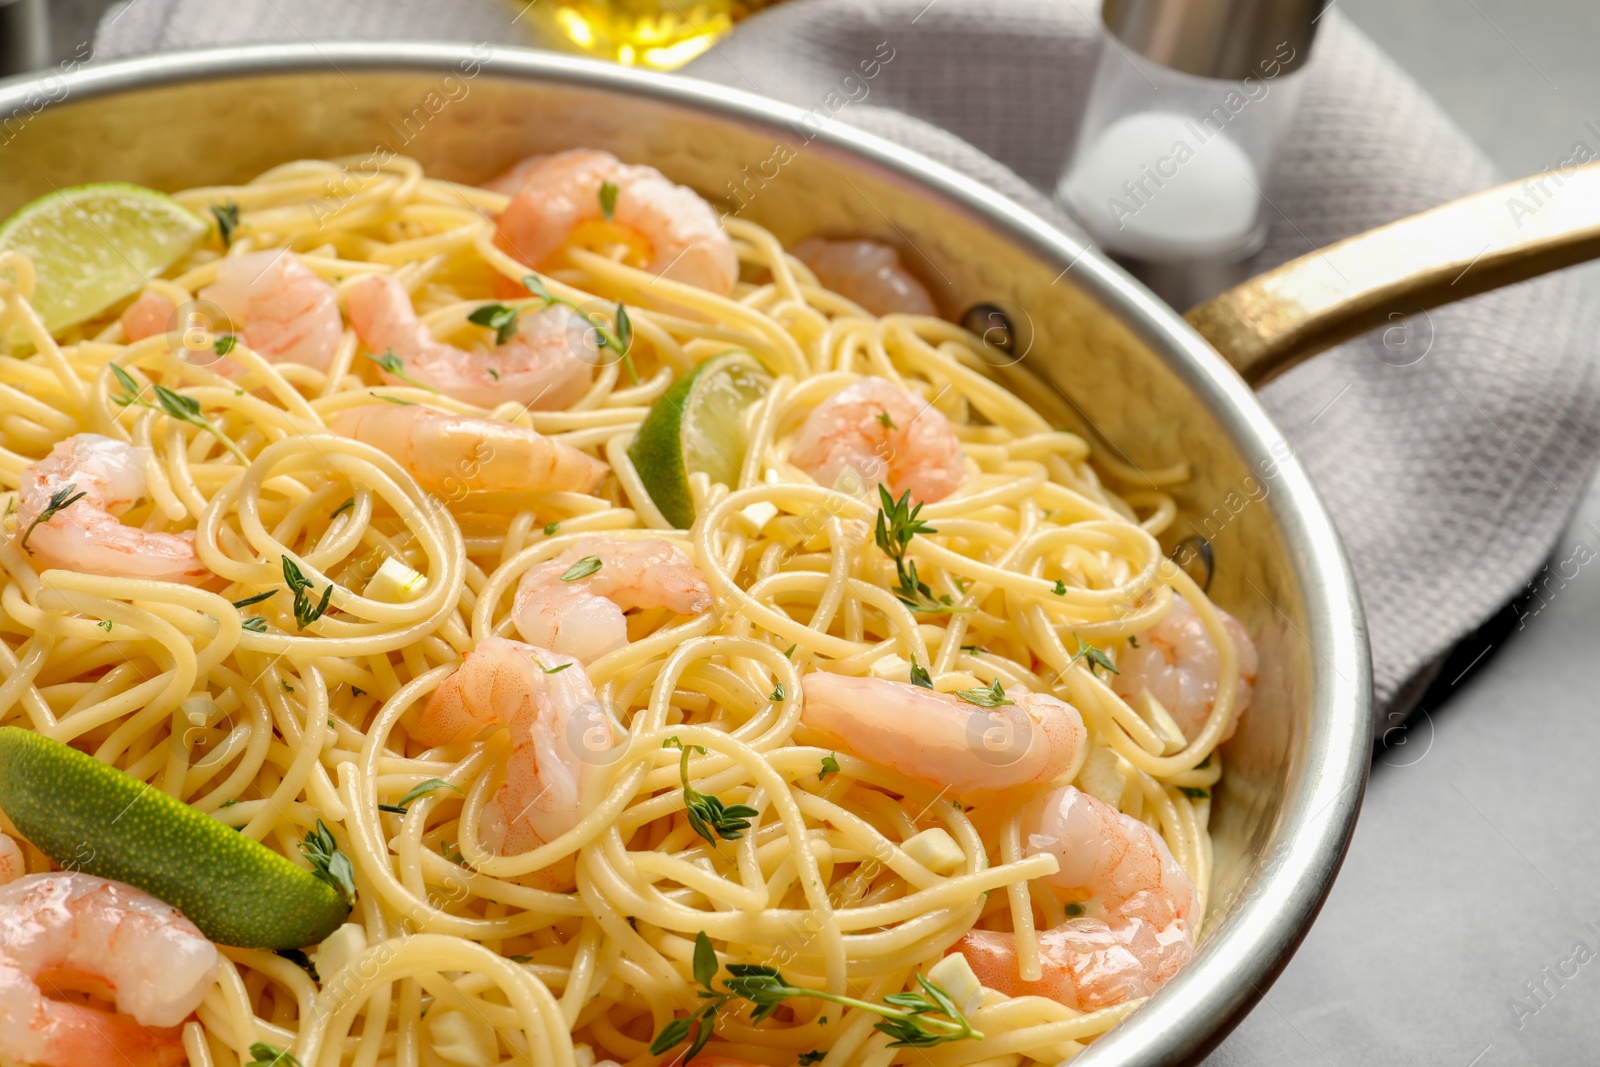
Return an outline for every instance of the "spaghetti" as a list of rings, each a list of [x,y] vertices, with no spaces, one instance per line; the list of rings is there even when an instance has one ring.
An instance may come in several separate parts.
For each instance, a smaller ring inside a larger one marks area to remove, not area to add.
[[[272,951],[224,948],[219,978],[181,1034],[193,1067],[252,1064],[262,1042],[314,1066],[666,1063],[710,1026],[714,1054],[769,1064],[1052,1063],[1074,1054],[1141,1002],[1134,996],[1090,1008],[1026,991],[971,1000],[966,1022],[984,1037],[906,1049],[866,1007],[907,991],[972,930],[1015,934],[1016,973],[1036,982],[1053,967],[1046,931],[1098,916],[1099,901],[1059,889],[1058,860],[1031,845],[1022,794],[962,795],[828,738],[805,720],[806,675],[815,671],[994,697],[973,750],[1002,766],[1019,693],[1051,695],[1081,716],[1084,737],[1061,778],[1157,835],[1193,886],[1192,926],[1204,917],[1212,858],[1207,823],[1224,740],[1243,702],[1248,640],[1159,547],[1175,506],[1158,487],[1121,497],[1097,473],[1087,445],[993,382],[984,341],[936,317],[864,312],[752,222],[725,219],[741,278],[727,297],[644,268],[624,243],[574,242],[537,268],[549,301],[518,287],[531,269],[495,239],[507,194],[430,179],[409,159],[360,177],[340,162],[291,162],[240,186],[175,194],[199,215],[237,204],[229,248],[211,241],[147,287],[174,307],[189,308],[231,257],[287,248],[340,299],[373,275],[396,278],[436,337],[488,337],[474,311],[514,290],[533,308],[558,303],[597,324],[592,383],[560,411],[509,401],[481,408],[379,367],[350,327],[337,332],[326,368],[265,358],[239,333],[217,360],[219,328],[178,344],[179,329],[134,340],[110,314],[52,338],[32,310],[33,270],[15,254],[0,263],[1,334],[13,342],[0,364],[0,477],[12,526],[27,472],[69,435],[89,432],[143,449],[143,491],[119,522],[145,534],[187,535],[206,576],[196,584],[43,566],[16,529],[0,546],[0,720],[69,743],[300,862],[302,838],[322,821],[352,864],[356,904],[347,925],[311,953],[317,974]],[[460,744],[424,746],[412,735],[429,696],[488,638],[516,638],[515,604],[523,575],[596,539],[668,541],[699,569],[714,605],[690,615],[650,606],[627,615],[627,643],[582,665],[617,743],[585,750],[582,805],[570,829],[521,852],[500,852],[486,827],[514,741],[504,728]],[[888,381],[943,417],[960,443],[960,488],[923,506],[895,556],[874,535],[891,502],[872,485],[820,485],[791,461],[797,432],[817,407],[865,377]],[[731,348],[750,353],[773,379],[739,423],[736,485],[689,474],[693,529],[675,530],[654,503],[629,448],[648,410],[682,374]],[[340,414],[377,404],[519,426],[610,466],[593,490],[493,487],[484,450],[425,458],[455,467],[422,479],[423,456],[328,432]],[[1116,667],[1183,612],[1197,635],[1205,705],[1191,726]],[[696,974],[696,941],[709,941],[720,965],[771,966],[792,984],[849,1000],[792,996],[755,1022],[752,997],[724,996],[712,1015],[695,1015],[732,980]],[[752,813],[730,838],[696,832],[695,797]],[[148,382],[193,402],[192,419],[148,399]],[[404,594],[378,591],[386,563],[416,578]],[[334,212],[310,210],[330,181],[350,192]],[[925,742],[908,722],[902,745],[913,764]],[[686,1044],[648,1051],[677,1022]],[[51,870],[50,859],[26,845],[29,870]]]

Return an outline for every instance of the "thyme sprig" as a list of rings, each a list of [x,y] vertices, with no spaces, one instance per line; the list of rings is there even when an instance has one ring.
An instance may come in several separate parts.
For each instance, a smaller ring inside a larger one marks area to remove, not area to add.
[[[943,988],[918,974],[919,990],[886,995],[880,1004],[840,994],[798,986],[788,982],[777,968],[766,965],[728,964],[721,990],[713,984],[719,969],[716,954],[708,936],[703,931],[697,935],[693,962],[694,976],[705,1004],[691,1015],[667,1024],[649,1047],[652,1054],[660,1055],[693,1036],[693,1042],[677,1062],[689,1062],[709,1042],[717,1015],[730,999],[746,1000],[754,1007],[749,1018],[756,1025],[772,1016],[786,1001],[798,998],[819,999],[881,1016],[874,1028],[892,1037],[887,1047],[927,1048],[950,1042],[983,1039]]]
[[[875,526],[875,543],[895,563],[898,585],[894,591],[897,599],[911,610],[925,612],[952,610],[952,599],[947,595],[936,596],[930,587],[918,574],[915,562],[906,558],[906,551],[913,537],[919,534],[931,534],[939,532],[919,517],[923,504],[911,505],[909,489],[897,500],[881,483],[878,487],[880,503]]]
[[[531,273],[523,277],[522,283],[546,308],[558,304],[568,307],[584,318],[596,331],[598,347],[617,352],[632,384],[639,384],[639,379],[631,355],[631,346],[633,331],[630,318],[625,304],[618,303],[613,327],[609,327],[601,317],[587,310],[575,302],[553,294],[539,275]]]
[[[675,735],[664,742],[663,747],[677,748],[681,751],[680,774],[688,821],[697,834],[713,846],[717,846],[717,838],[724,840],[739,840],[750,825],[750,820],[759,814],[758,809],[745,805],[725,806],[719,797],[702,793],[693,787],[689,780],[688,765],[690,748],[704,755],[706,750],[699,745],[684,746]]]
[[[248,465],[250,461],[243,451],[217,426],[203,412],[198,400],[159,384],[153,385],[156,402],[145,399],[136,379],[117,363],[111,363],[110,367],[123,391],[110,399],[119,407],[135,405],[162,412],[170,417],[193,425],[212,435],[240,462]]]
[[[284,555],[281,559],[284,578],[294,597],[293,609],[298,629],[302,629],[324,616],[329,607],[332,593],[335,587],[331,581],[325,589],[319,602],[314,599],[314,586],[291,557]]]
[[[42,523],[48,522],[58,513],[87,496],[87,492],[77,491],[76,483],[70,483],[52,494],[45,508],[36,516],[23,533],[19,543],[31,556],[34,552],[28,545],[28,540],[35,528]]]

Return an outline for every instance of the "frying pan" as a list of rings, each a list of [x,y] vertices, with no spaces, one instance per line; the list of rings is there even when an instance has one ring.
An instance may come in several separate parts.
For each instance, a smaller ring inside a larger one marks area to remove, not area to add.
[[[1184,518],[1206,530],[1212,595],[1255,634],[1262,664],[1252,705],[1226,749],[1227,773],[1214,799],[1215,883],[1200,951],[1174,981],[1078,1059],[1091,1067],[1192,1062],[1204,1056],[1263,994],[1304,935],[1340,866],[1364,788],[1371,736],[1370,670],[1362,610],[1338,536],[1305,471],[1250,389],[1307,355],[1385,321],[1393,306],[1433,306],[1600,253],[1600,172],[1575,171],[1562,195],[1517,228],[1504,217],[1505,193],[1491,191],[1345,242],[1276,269],[1180,317],[1100,253],[964,176],[873,136],[769,100],[717,86],[525,50],[451,45],[310,43],[208,50],[101,64],[65,74],[0,83],[0,216],[53,189],[91,181],[129,181],[165,189],[242,181],[289,158],[409,154],[437,176],[479,182],[527,154],[587,145],[655,166],[731,211],[769,227],[787,244],[814,235],[858,235],[895,243],[952,315],[977,307],[980,320],[1008,324],[992,372],[1048,417],[1085,433],[1137,492],[1142,473],[1188,461],[1194,477],[1174,489]]]

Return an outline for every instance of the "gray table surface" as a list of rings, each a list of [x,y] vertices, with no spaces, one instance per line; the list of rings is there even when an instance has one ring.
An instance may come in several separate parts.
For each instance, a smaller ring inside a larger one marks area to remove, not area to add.
[[[1440,1064],[1449,1067],[1600,1063],[1600,841],[1590,813],[1600,802],[1596,757],[1600,745],[1600,486],[1595,487],[1530,599],[1505,629],[1485,638],[1480,661],[1455,667],[1421,713],[1376,756],[1370,789],[1347,861],[1320,918],[1277,984],[1208,1061],[1208,1067],[1276,1067],[1283,1064]],[[1589,121],[1600,122],[1599,5],[1590,0],[1332,0],[1424,83],[1507,174],[1532,173],[1563,157]],[[53,0],[54,37],[63,54],[88,37],[107,0]],[[1600,291],[1600,271],[1588,275]]]

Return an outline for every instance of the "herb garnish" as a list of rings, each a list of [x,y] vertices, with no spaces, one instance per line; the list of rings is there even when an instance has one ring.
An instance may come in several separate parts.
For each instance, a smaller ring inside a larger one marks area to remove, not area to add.
[[[354,905],[356,892],[353,880],[353,867],[349,858],[339,850],[335,838],[322,820],[318,819],[315,828],[307,833],[300,849],[312,866],[311,874],[336,889],[348,904]]]
[[[875,418],[878,423],[883,427],[887,429],[898,429],[898,427],[894,422],[888,410],[884,408]]]
[[[899,584],[895,592],[897,599],[914,611],[947,611],[953,603],[948,595],[935,597],[931,589],[918,575],[915,562],[905,559],[907,546],[915,535],[938,533],[935,529],[919,518],[922,503],[911,506],[909,489],[897,501],[881,483],[878,487],[880,500],[875,529],[875,543],[895,564]]]
[[[240,224],[240,209],[237,203],[230,200],[222,203],[211,205],[210,211],[217,223],[219,235],[225,249],[231,247],[232,239]]]
[[[285,554],[282,558],[282,569],[286,583],[294,596],[293,610],[297,623],[297,628],[301,630],[322,617],[328,609],[335,585],[331,582],[324,591],[320,602],[315,602],[310,594],[314,591],[312,582],[306,578],[291,557]]]
[[[261,633],[265,633],[267,629],[267,621],[264,617],[258,616],[254,616],[242,620],[241,624],[242,628],[254,632]]]
[[[248,1047],[253,1060],[244,1067],[302,1067],[300,1062],[291,1052],[263,1042],[255,1042]]]
[[[610,181],[603,181],[599,187],[598,196],[600,206],[603,217],[608,222],[612,221],[618,192],[618,187]]]
[[[692,1029],[695,1034],[691,1043],[676,1062],[689,1063],[708,1043],[713,1033],[716,1015],[730,998],[730,993],[718,993],[712,985],[719,968],[715,951],[704,931],[697,934],[692,966],[695,979],[704,989],[697,994],[708,1002],[689,1016],[669,1022],[655,1038],[649,1048],[651,1054],[660,1055],[688,1039]]]
[[[784,689],[781,683],[777,683],[773,692],[768,699],[773,702],[780,702],[784,700],[785,696]]]
[[[203,413],[199,401],[159,384],[153,386],[157,404],[145,399],[137,382],[124,368],[113,362],[109,366],[124,391],[111,399],[120,407],[134,405],[161,411],[170,417],[193,425],[211,434],[241,462],[248,465],[249,457]]]
[[[546,308],[558,304],[568,307],[582,316],[596,331],[598,347],[617,352],[632,384],[638,384],[639,380],[631,355],[632,328],[625,304],[617,304],[614,329],[606,326],[604,320],[574,302],[554,295],[538,275],[529,273],[523,277],[522,284],[541,301]]]
[[[596,556],[586,556],[574,563],[560,576],[560,580],[567,582],[578,580],[598,572],[602,566],[602,561]]]
[[[412,385],[434,394],[439,394],[439,390],[416,379],[406,370],[404,362],[391,349],[386,351],[381,356],[366,352],[366,358],[377,364],[386,372]],[[393,400],[392,402],[411,403],[407,401]]]
[[[1114,674],[1121,674],[1104,651],[1097,647],[1086,644],[1079,636],[1073,635],[1078,647],[1069,663],[1069,667],[1081,659],[1085,659],[1089,662],[1091,674],[1096,667],[1104,668]]]
[[[821,780],[831,773],[839,773],[840,769],[835,753],[831,753],[821,758],[821,770],[818,775],[818,780]]]
[[[504,346],[517,334],[517,318],[527,309],[496,303],[488,303],[477,308],[467,316],[468,321],[494,330],[497,346]]]
[[[914,655],[911,659],[910,674],[910,681],[913,685],[930,690],[934,688],[930,674],[925,668],[918,664]]]
[[[25,530],[19,542],[29,555],[33,555],[33,550],[29,548],[27,542],[33,531],[37,526],[52,519],[56,514],[87,496],[87,492],[76,492],[76,483],[70,483],[52,494],[46,506]]]
[[[546,524],[543,528],[543,533],[547,536],[554,535],[558,530],[560,525],[559,521]]]
[[[232,606],[236,608],[241,609],[264,601],[274,596],[278,590],[272,589],[261,593],[232,602]]]
[[[213,348],[218,356],[226,356],[237,345],[238,337],[234,334],[224,334],[217,337],[214,343]]]
[[[108,619],[100,621],[96,625],[104,631],[110,633],[113,627],[113,621]]]
[[[725,806],[720,798],[702,793],[690,784],[688,770],[690,748],[704,755],[706,750],[699,745],[684,746],[675,735],[664,742],[663,747],[679,748],[681,752],[680,773],[688,821],[696,833],[715,847],[719,836],[722,840],[738,840],[750,825],[750,819],[758,815],[758,809],[745,805]]]
[[[1179,789],[1186,797],[1197,800],[1210,798],[1210,789],[1185,786],[1180,786]]]
[[[1004,705],[1014,705],[1014,701],[1006,697],[999,678],[995,678],[989,688],[978,687],[960,690],[953,693],[962,700],[980,707],[992,708]]]
[[[1052,590],[1052,594],[1059,596],[1065,596],[1067,592],[1063,579],[1057,579]]]
[[[380,810],[402,815],[406,814],[410,805],[419,798],[442,788],[448,788],[460,794],[464,792],[459,787],[441,778],[430,778],[416,785],[404,795],[396,805],[381,804],[377,805]]]
[[[355,503],[355,498],[351,497],[341,504],[330,516],[330,521],[344,512],[353,508]]]

